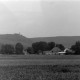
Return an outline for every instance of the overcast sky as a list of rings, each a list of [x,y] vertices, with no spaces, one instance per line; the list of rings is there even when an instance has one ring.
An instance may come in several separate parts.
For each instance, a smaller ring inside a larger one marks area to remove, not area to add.
[[[73,0],[75,1],[71,0],[0,0],[0,34],[8,34],[19,33],[19,32],[23,35],[30,38],[33,37],[44,37],[61,36],[80,36],[80,0]]]

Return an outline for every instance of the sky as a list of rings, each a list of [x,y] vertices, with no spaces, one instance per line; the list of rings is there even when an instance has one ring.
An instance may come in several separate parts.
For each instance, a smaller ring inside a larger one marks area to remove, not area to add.
[[[46,37],[63,36],[80,36],[80,0],[0,0],[0,34],[10,34],[19,33],[29,38],[38,37]]]

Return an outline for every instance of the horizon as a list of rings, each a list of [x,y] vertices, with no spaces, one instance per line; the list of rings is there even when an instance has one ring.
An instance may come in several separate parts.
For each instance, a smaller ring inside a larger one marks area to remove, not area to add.
[[[14,0],[0,0],[0,18],[1,16],[0,21],[0,34],[12,34],[19,33],[29,38],[42,37],[47,37],[64,36],[79,36],[80,34],[80,21],[79,23],[80,19],[80,0],[67,0],[69,1],[65,0],[49,0],[51,1],[45,0],[16,0],[12,1]]]
[[[41,37],[26,37],[25,35],[18,33],[14,33],[10,34],[0,34],[0,36],[7,35],[18,35],[23,36],[27,38],[47,38],[60,37],[80,37],[80,35],[78,36],[70,36],[72,35],[68,36],[49,36],[45,37],[47,36]]]

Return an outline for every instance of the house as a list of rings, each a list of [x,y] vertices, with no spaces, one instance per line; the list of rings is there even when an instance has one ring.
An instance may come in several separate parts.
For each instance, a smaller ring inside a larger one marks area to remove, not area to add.
[[[63,51],[64,52],[58,52],[59,55],[65,55],[67,53]]]
[[[61,55],[65,55],[68,50],[69,52],[69,49],[67,48],[63,51],[58,52],[60,56]]]
[[[54,47],[50,52],[51,54],[58,55],[60,53],[57,53],[62,51],[57,47]]]
[[[57,52],[61,55],[64,55],[67,54],[65,55],[72,54],[75,52],[71,50],[72,49],[67,48],[63,51],[61,52]]]
[[[54,47],[51,51],[44,51],[43,54],[48,55],[64,55],[68,53],[66,52],[73,54],[75,52],[67,48],[63,51],[59,48],[58,47]]]
[[[58,55],[60,53],[57,53],[61,51],[58,47],[54,47],[51,51],[44,51],[44,54],[49,55]]]
[[[71,54],[71,55],[75,53],[76,52],[68,48],[67,48],[63,51],[67,54]]]

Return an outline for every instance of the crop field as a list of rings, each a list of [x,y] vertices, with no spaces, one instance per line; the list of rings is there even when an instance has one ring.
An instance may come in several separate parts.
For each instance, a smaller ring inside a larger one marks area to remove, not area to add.
[[[24,66],[0,66],[0,80],[80,80],[80,65],[26,65]]]
[[[63,55],[63,56],[61,55],[55,55],[57,56],[48,55],[50,56],[46,55],[24,55],[26,56],[22,55],[17,55],[19,56],[13,55],[0,55],[0,80],[80,80],[80,57],[78,54],[77,56],[73,55],[75,56],[71,55],[67,56]]]

